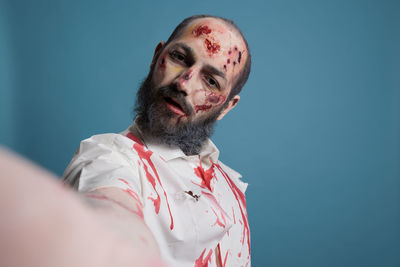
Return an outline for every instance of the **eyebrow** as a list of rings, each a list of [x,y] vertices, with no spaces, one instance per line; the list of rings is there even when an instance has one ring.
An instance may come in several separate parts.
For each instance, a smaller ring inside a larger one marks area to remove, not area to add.
[[[207,64],[206,66],[205,64],[205,69],[210,72],[218,76],[219,76],[225,80],[226,80],[226,76],[224,72],[221,71],[215,67],[211,65]]]

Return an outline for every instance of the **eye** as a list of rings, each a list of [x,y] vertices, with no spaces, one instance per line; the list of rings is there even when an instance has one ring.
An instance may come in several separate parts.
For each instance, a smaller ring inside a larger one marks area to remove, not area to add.
[[[219,84],[218,84],[217,80],[210,76],[208,76],[204,79],[206,79],[207,84],[211,87],[219,88]]]
[[[185,59],[185,55],[180,52],[179,52],[175,50],[170,53],[171,58],[172,58],[179,61],[184,61]]]

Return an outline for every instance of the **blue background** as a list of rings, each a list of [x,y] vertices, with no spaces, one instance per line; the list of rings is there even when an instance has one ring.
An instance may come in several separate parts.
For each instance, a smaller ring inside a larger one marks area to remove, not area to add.
[[[312,1],[206,1],[149,2],[92,0],[66,1],[0,1],[0,107],[1,143],[60,175],[68,163],[81,140],[97,133],[122,131],[131,123],[133,103],[138,85],[147,73],[155,46],[161,40],[166,40],[176,25],[185,17],[193,14],[209,13],[234,19],[248,38],[253,57],[253,72],[242,93],[239,105],[219,123],[213,139],[221,150],[222,160],[243,174],[249,185],[247,193],[251,230],[253,266],[400,266],[400,1]]]

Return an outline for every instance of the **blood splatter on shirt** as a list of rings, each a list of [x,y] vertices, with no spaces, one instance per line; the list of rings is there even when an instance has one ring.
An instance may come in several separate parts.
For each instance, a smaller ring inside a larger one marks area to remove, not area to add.
[[[247,266],[250,262],[250,234],[244,192],[247,185],[239,180],[240,175],[222,163],[218,159],[219,152],[209,139],[199,156],[188,157],[179,149],[169,149],[147,141],[135,131],[136,127],[132,127],[120,134],[106,134],[94,136],[82,142],[77,154],[73,158],[64,175],[64,179],[82,191],[89,191],[99,187],[108,186],[119,187],[137,202],[136,207],[125,207],[142,217],[152,232],[160,248],[162,256],[170,266],[180,266],[190,258],[193,262],[192,266],[233,266]]]

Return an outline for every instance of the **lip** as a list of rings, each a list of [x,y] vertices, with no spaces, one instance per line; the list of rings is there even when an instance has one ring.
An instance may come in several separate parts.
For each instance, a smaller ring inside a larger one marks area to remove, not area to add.
[[[178,102],[175,98],[169,97],[164,97],[165,103],[166,101],[166,106],[174,113],[181,116],[186,116],[186,113],[183,108],[179,101]]]

